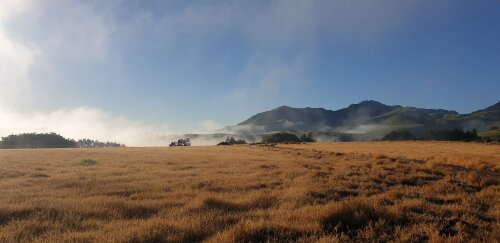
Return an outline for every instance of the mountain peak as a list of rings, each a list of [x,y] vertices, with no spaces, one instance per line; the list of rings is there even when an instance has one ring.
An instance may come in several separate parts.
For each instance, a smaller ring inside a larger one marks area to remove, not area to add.
[[[292,107],[284,105],[281,105],[283,106],[279,106],[278,108],[275,108],[275,110],[283,110],[292,109]]]
[[[366,100],[356,104],[352,104],[347,107],[349,109],[360,107],[389,107],[389,106],[377,101],[373,100]]]
[[[353,111],[358,110],[370,110],[376,113],[382,112],[386,112],[388,111],[396,108],[400,108],[402,106],[393,106],[387,105],[377,101],[371,100],[366,100],[356,104],[351,104],[346,108],[344,109]]]
[[[386,105],[378,101],[372,100],[366,100],[364,101],[359,102],[361,103],[357,103],[360,105]]]

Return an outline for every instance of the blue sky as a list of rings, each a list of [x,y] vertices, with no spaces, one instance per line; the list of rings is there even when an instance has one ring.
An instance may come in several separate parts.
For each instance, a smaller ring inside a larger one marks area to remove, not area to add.
[[[186,132],[206,132],[243,121],[253,114],[283,105],[298,107],[319,107],[338,109],[363,100],[373,99],[385,103],[430,108],[444,108],[466,113],[491,105],[500,100],[500,1],[400,1],[396,0],[366,1],[277,0],[273,1],[170,1],[157,0],[62,1],[4,0],[0,5],[0,114],[0,135],[4,136],[14,132],[55,131],[74,138],[85,137],[112,140],[140,145],[162,144],[161,136]]]

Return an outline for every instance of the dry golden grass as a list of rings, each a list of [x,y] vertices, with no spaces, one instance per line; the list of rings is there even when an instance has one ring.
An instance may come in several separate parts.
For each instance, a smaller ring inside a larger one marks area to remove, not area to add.
[[[441,242],[500,241],[500,146],[468,143],[424,142],[375,142],[371,143],[320,143],[296,145],[151,148],[9,150],[0,150],[0,242],[286,242],[335,242],[356,241]]]

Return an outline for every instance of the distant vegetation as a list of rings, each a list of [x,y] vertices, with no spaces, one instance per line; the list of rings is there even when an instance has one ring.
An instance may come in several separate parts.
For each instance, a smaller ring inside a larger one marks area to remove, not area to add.
[[[275,133],[268,135],[264,136],[262,140],[263,143],[299,143],[303,141],[300,138],[294,134],[290,133],[280,132],[282,133]]]
[[[265,136],[263,138],[262,142],[265,143],[298,143],[302,142],[299,137],[298,137],[294,134],[282,132],[280,133],[276,133]]]
[[[97,140],[85,139],[81,139],[76,142],[76,147],[85,148],[93,148],[112,147],[125,147],[125,145],[123,144],[112,142],[101,142]]]
[[[399,131],[393,131],[386,135],[380,140],[385,141],[401,141],[412,140],[416,140],[416,138],[414,135],[407,131],[401,130],[397,130]]]
[[[189,138],[185,138],[187,139],[180,139],[176,141],[170,143],[169,146],[169,147],[182,146],[191,146],[191,143]]]
[[[292,133],[281,132],[279,133],[275,133],[268,135],[264,136],[262,140],[262,143],[292,143],[311,142],[315,142],[317,141],[313,138],[312,133],[308,132],[309,133],[304,133],[299,137],[296,135]]]
[[[452,130],[437,130],[429,131],[428,133],[424,138],[425,140],[446,141],[478,141],[480,138],[477,133],[475,129],[471,131],[464,131],[459,129],[456,129]]]
[[[457,128],[453,130],[432,130],[422,137],[421,136],[418,140],[423,140],[446,141],[463,141],[467,142],[474,141],[479,141],[482,139],[478,135],[476,130],[474,129],[471,131],[464,131]],[[417,140],[417,139],[414,135],[407,131],[400,130],[398,131],[393,131],[384,136],[381,140],[384,141],[396,141],[413,140]]]
[[[74,140],[65,138],[59,134],[53,133],[24,133],[16,135],[10,135],[6,137],[2,137],[2,140],[0,144],[0,148],[59,148],[76,147],[76,143]]]
[[[64,137],[56,133],[24,133],[20,134],[10,135],[6,137],[2,137],[2,141],[0,141],[0,148],[8,149],[11,148],[70,148],[72,147],[87,148],[114,147],[125,147],[125,145],[113,142],[101,142],[97,140],[85,139],[81,139],[77,141],[70,139]]]
[[[218,145],[227,145],[242,144],[246,144],[247,142],[245,140],[241,139],[237,140],[233,137],[232,136],[228,136],[225,141],[219,143]]]

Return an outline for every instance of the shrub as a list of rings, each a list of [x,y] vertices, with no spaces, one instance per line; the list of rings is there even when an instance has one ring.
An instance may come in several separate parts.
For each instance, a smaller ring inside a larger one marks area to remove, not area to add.
[[[79,162],[83,165],[93,165],[97,164],[97,161],[92,159],[83,159]]]
[[[321,220],[321,224],[324,231],[329,232],[333,232],[337,231],[347,233],[349,234],[362,229],[370,223],[374,223],[380,220],[384,220],[388,225],[396,224],[400,221],[395,215],[391,214],[384,209],[378,206],[359,199],[351,199],[334,205]]]
[[[218,235],[213,239],[213,242],[297,242],[305,233],[296,229],[284,227],[280,225],[270,224],[271,223],[242,221],[235,226],[230,229],[225,231]]]

